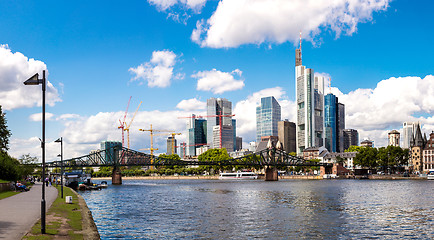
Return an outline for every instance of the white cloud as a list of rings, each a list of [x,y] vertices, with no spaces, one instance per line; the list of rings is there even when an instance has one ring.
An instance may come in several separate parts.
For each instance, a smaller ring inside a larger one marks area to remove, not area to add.
[[[174,75],[174,66],[176,62],[176,54],[171,51],[167,50],[161,51],[155,51],[153,52],[151,60],[140,65],[135,68],[130,68],[129,71],[135,75],[130,81],[139,81],[141,85],[142,83],[147,81],[149,87],[157,87],[164,88],[170,86],[172,79],[179,79],[184,77],[180,74]]]
[[[234,75],[241,77],[242,73],[239,69],[236,69],[230,73],[226,72],[222,72],[215,69],[196,73],[191,76],[198,79],[197,86],[197,90],[211,91],[215,94],[221,94],[227,91],[232,91],[242,89],[244,86],[244,80],[240,79],[234,79]]]
[[[37,121],[38,122],[42,121],[42,113],[36,113],[34,114],[33,114],[29,116],[29,120],[33,121]],[[46,112],[45,115],[45,119],[48,120],[53,120],[54,114]]]
[[[205,4],[207,0],[148,0],[149,3],[155,5],[160,11],[164,11],[178,4],[179,5],[183,7],[184,7],[198,11],[202,10],[201,9]]]
[[[234,109],[235,119],[237,119],[237,135],[243,137],[243,141],[248,142],[252,141],[256,141],[256,107],[260,105],[260,98],[265,97],[274,96],[279,103],[281,107],[281,115],[282,119],[287,119],[294,122],[295,120],[295,103],[289,100],[284,90],[280,87],[270,88],[261,90],[250,95],[244,100],[240,101],[236,103]]]
[[[303,32],[304,39],[312,40],[322,31],[330,30],[336,33],[337,38],[342,33],[350,35],[357,31],[357,23],[371,21],[373,12],[386,10],[390,0],[337,0],[333,1],[325,0],[295,0],[291,1],[285,0],[222,0],[213,14],[207,21],[199,20],[196,27],[191,36],[192,40],[204,47],[220,48],[237,47],[244,44],[260,44],[265,42],[278,43],[282,43],[288,41],[297,42],[299,37],[299,31]]]
[[[427,133],[433,130],[434,122],[432,115],[434,114],[434,75],[429,75],[424,78],[416,77],[394,77],[380,81],[374,89],[358,89],[345,95],[336,88],[332,88],[332,93],[339,97],[339,102],[345,103],[346,119],[346,128],[353,128],[359,130],[360,140],[369,138],[375,141],[377,146],[383,146],[387,145],[387,132],[393,129],[399,129],[404,121],[420,121],[422,124],[426,124],[425,129]]]
[[[202,110],[206,108],[206,102],[199,101],[198,99],[194,98],[191,99],[183,100],[177,104],[176,108],[186,111]]]
[[[57,120],[62,120],[75,119],[80,117],[80,115],[76,114],[64,114],[60,115],[60,116],[55,119]]]
[[[30,58],[30,59],[19,52],[12,53],[12,52],[7,45],[0,45],[0,103],[5,110],[11,110],[17,108],[37,106],[42,106],[42,95],[41,86],[26,86],[22,83],[36,73],[39,73],[39,77],[42,78],[42,70],[47,69],[46,65],[41,61]],[[46,103],[53,107],[55,103],[61,101],[58,94],[58,90],[47,80],[46,97]]]

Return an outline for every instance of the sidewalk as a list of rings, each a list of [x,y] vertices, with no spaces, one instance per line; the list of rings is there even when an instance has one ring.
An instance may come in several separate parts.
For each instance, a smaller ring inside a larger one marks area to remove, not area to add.
[[[6,240],[10,239],[12,240],[21,239],[29,230],[41,216],[42,183],[39,182],[34,184],[30,191],[21,193],[4,199],[0,200],[0,240]],[[45,188],[46,212],[57,197],[57,188],[49,186]]]

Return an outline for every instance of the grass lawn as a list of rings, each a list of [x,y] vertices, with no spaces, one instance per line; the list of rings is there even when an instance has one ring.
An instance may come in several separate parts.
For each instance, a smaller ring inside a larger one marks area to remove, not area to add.
[[[7,191],[5,192],[0,192],[0,200],[5,198],[21,193],[19,192],[11,191]]]
[[[0,179],[0,183],[9,183],[10,181]]]
[[[72,239],[83,239],[83,234],[81,233],[82,227],[82,220],[81,209],[78,203],[78,198],[74,192],[72,192],[70,188],[64,186],[64,196],[72,196],[73,199],[72,204],[65,203],[65,199],[60,197],[60,186],[57,186],[58,190],[58,196],[46,214],[46,234],[41,234],[41,224],[40,220],[34,225],[32,229],[23,239],[53,239],[61,237]]]

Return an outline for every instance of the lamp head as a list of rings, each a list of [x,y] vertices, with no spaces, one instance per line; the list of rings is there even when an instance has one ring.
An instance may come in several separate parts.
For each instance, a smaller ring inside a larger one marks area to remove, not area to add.
[[[59,154],[58,153],[57,157],[61,157],[63,155]]]
[[[57,142],[56,143],[62,142],[62,138],[58,138],[58,139],[53,142]]]
[[[38,79],[39,74],[37,73],[30,78],[24,82],[24,85],[39,85],[41,83],[43,83],[41,82],[43,81]]]

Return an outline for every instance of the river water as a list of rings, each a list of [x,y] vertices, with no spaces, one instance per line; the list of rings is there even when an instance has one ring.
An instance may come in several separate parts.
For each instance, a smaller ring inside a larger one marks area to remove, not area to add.
[[[277,182],[266,182],[262,180],[233,181],[215,180],[124,180],[121,186],[110,185],[106,190],[81,192],[92,214],[102,239],[434,239],[434,181],[400,180],[281,180]]]

